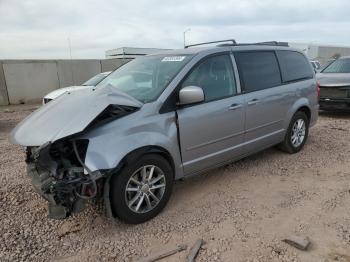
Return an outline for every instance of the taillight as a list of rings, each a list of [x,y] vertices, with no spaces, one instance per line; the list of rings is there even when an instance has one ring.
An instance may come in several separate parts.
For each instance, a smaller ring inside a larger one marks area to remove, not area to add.
[[[319,100],[320,96],[320,83],[318,80],[316,83],[317,97]]]

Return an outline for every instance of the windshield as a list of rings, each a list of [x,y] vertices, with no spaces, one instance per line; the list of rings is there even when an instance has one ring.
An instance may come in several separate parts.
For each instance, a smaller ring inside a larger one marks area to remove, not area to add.
[[[104,79],[107,75],[103,73],[99,74],[91,78],[81,85],[86,86],[95,86]]]
[[[178,55],[174,56],[170,55],[152,55],[138,58],[122,66],[112,73],[97,85],[99,88],[110,85],[144,103],[150,102],[156,100],[170,82],[183,67],[192,57],[188,55]]]
[[[346,58],[348,59],[342,59],[336,60],[325,68],[322,72],[323,73],[350,73],[350,58]]]

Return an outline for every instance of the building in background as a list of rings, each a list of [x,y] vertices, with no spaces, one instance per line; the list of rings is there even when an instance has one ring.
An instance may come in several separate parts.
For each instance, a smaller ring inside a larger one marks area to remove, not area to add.
[[[169,50],[171,49],[148,48],[144,48],[126,47],[121,47],[119,48],[113,49],[105,51],[105,55],[106,59],[117,58],[122,59],[126,58],[131,59],[133,59],[137,57],[155,53],[162,51]]]
[[[323,65],[327,64],[331,61],[340,57],[341,56],[350,56],[350,45],[349,47],[345,46],[327,45],[323,45],[314,43],[296,43],[290,42],[288,46],[299,49],[306,53],[306,54],[310,60],[317,60]]]

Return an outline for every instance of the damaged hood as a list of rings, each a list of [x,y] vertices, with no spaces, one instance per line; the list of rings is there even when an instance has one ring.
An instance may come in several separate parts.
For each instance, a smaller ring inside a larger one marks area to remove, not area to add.
[[[10,143],[17,144],[24,146],[39,146],[49,142],[53,142],[59,139],[81,132],[103,111],[110,105],[126,106],[139,108],[144,104],[111,86],[107,86],[96,89],[86,89],[70,93],[66,93],[36,110],[16,126],[10,135]]]
[[[69,86],[71,87],[66,87],[57,89],[51,92],[44,97],[44,98],[49,99],[54,99],[66,92],[73,92],[85,89],[91,89],[95,87],[93,86]]]
[[[321,86],[328,87],[335,87],[350,86],[350,74],[348,73],[320,73],[316,75],[317,80],[319,81]]]

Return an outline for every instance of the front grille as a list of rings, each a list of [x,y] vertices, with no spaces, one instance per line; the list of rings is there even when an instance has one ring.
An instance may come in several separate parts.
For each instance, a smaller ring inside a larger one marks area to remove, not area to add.
[[[348,89],[339,88],[331,87],[321,87],[320,92],[320,97],[323,98],[348,98],[350,93],[350,90]]]

